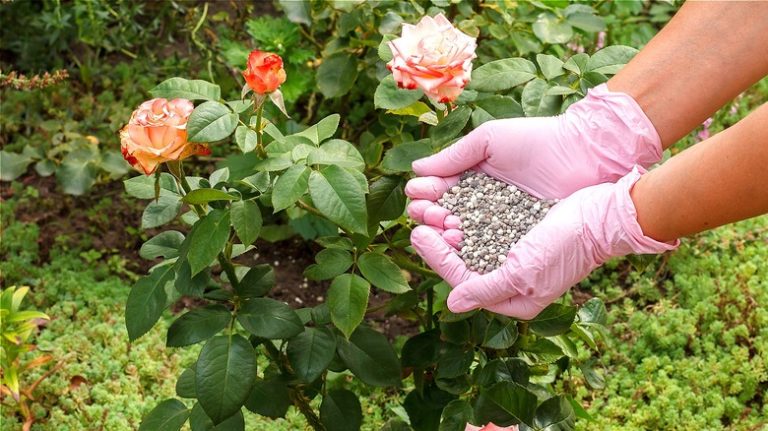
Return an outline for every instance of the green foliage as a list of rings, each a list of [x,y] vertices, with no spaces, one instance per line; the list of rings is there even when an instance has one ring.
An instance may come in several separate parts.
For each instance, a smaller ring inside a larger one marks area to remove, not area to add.
[[[611,286],[611,269],[605,269],[592,275],[591,288],[615,302],[607,316],[612,338],[623,341],[610,343],[612,348],[604,351],[602,362],[609,365],[604,387],[595,392],[596,398],[589,410],[595,422],[579,424],[578,429],[602,428],[618,422],[627,429],[685,428],[708,429],[758,429],[765,424],[768,402],[765,395],[768,387],[768,339],[765,329],[768,318],[764,305],[768,299],[768,267],[764,264],[768,258],[768,245],[762,240],[768,227],[768,216],[761,217],[715,230],[686,243],[663,264],[664,276],[659,279],[654,268],[629,273],[631,277],[627,282],[630,296],[621,299]]]

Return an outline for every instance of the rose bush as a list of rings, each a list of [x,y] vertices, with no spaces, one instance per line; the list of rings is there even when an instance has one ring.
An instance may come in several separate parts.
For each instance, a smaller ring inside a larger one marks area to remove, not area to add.
[[[360,429],[363,417],[358,397],[337,372],[366,384],[404,391],[403,415],[389,422],[388,429],[463,430],[470,424],[518,425],[520,429],[571,429],[577,416],[589,417],[562,387],[598,386],[601,380],[589,361],[605,322],[605,310],[600,300],[591,300],[579,308],[555,302],[530,321],[518,321],[482,310],[455,315],[445,307],[449,286],[414,256],[408,239],[413,225],[405,216],[404,187],[412,161],[449,145],[467,129],[493,119],[556,114],[620,68],[637,51],[614,45],[593,54],[575,54],[564,61],[551,54],[506,58],[490,61],[471,71],[473,38],[452,33],[441,17],[425,20],[426,29],[443,29],[438,36],[406,27],[404,36],[418,34],[420,38],[392,43],[391,33],[381,38],[375,51],[397,76],[382,74],[373,93],[374,105],[381,109],[379,122],[364,131],[341,127],[342,116],[333,113],[309,126],[283,127],[258,90],[250,100],[223,100],[219,84],[173,77],[149,91],[155,98],[199,100],[187,121],[188,143],[208,143],[225,153],[236,146],[242,154],[228,155],[209,176],[188,176],[179,160],[168,161],[168,171],[126,180],[127,193],[150,201],[141,220],[144,228],[161,226],[178,218],[189,227],[187,232],[167,230],[146,241],[140,255],[157,263],[133,288],[126,307],[126,323],[131,340],[144,335],[179,296],[192,296],[203,305],[178,317],[168,330],[167,345],[177,348],[204,342],[196,363],[179,377],[177,397],[163,402],[146,417],[141,429],[179,429],[188,419],[193,430],[216,424],[243,429],[242,407],[268,417],[282,417],[290,406],[297,408],[315,430]],[[308,279],[330,281],[324,304],[296,309],[268,297],[276,279],[270,265],[249,265],[237,257],[251,252],[257,239],[276,240],[298,233],[322,249],[304,273]],[[397,350],[366,316],[374,310],[397,315],[421,329]],[[272,74],[270,100],[280,105],[278,59],[255,53],[255,65]],[[388,299],[371,311],[371,291]],[[395,80],[412,79],[417,89],[400,89]],[[323,63],[338,66],[342,53],[326,58]],[[439,80],[420,75],[431,69],[443,74]],[[343,68],[334,71],[339,80],[352,79]],[[567,372],[579,367],[587,381]],[[313,409],[312,400],[320,397],[319,410]],[[344,138],[359,137],[355,144]],[[462,90],[471,73],[471,84]]]

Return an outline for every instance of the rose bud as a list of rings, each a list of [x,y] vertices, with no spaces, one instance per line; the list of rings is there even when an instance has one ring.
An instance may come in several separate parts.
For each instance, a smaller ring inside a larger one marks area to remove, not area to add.
[[[271,93],[278,89],[286,80],[286,74],[283,68],[283,59],[278,55],[253,49],[248,58],[246,71],[242,72],[249,88],[257,94],[260,95]]]

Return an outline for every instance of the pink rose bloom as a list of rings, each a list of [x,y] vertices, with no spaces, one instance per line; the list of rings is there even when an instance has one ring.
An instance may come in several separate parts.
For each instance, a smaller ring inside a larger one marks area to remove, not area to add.
[[[394,58],[387,65],[399,87],[410,89],[421,88],[428,97],[441,103],[451,102],[456,99],[470,80],[473,60],[476,56],[476,39],[458,30],[442,14],[433,17],[424,16],[417,25],[404,24],[401,37],[388,42]]]
[[[127,125],[120,131],[121,149],[124,158],[132,165],[147,175],[152,174],[160,164],[169,161],[181,160],[195,154],[206,155],[211,153],[206,144],[196,144],[188,143],[186,129],[188,118],[194,109],[193,103],[186,99],[174,99],[170,101],[163,98],[157,98],[143,102],[133,113]]]
[[[515,425],[507,427],[501,427],[494,424],[491,422],[482,427],[469,424],[466,425],[465,431],[518,431],[518,427]]]

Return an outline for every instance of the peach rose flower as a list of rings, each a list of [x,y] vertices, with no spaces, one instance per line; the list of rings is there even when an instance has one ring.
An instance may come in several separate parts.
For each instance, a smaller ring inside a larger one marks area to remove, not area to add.
[[[433,17],[424,16],[417,25],[404,24],[401,37],[388,42],[394,58],[387,65],[399,87],[410,89],[421,88],[428,97],[441,103],[451,102],[456,99],[470,80],[473,60],[476,56],[476,39],[458,30],[442,14]]]
[[[518,426],[515,425],[507,427],[501,427],[494,424],[491,422],[482,427],[469,424],[466,425],[465,431],[518,431]]]
[[[257,94],[262,95],[274,92],[286,81],[286,74],[283,68],[283,60],[279,55],[272,53],[257,50],[253,50],[248,57],[247,67],[243,74],[249,88]]]
[[[169,101],[163,98],[156,98],[144,102],[134,111],[127,125],[120,131],[121,149],[124,158],[133,166],[147,175],[152,174],[160,164],[169,161],[181,160],[195,154],[202,155],[211,154],[206,144],[196,144],[187,142],[187,132],[186,127],[189,116],[194,109],[193,103],[186,99],[174,99]]]

